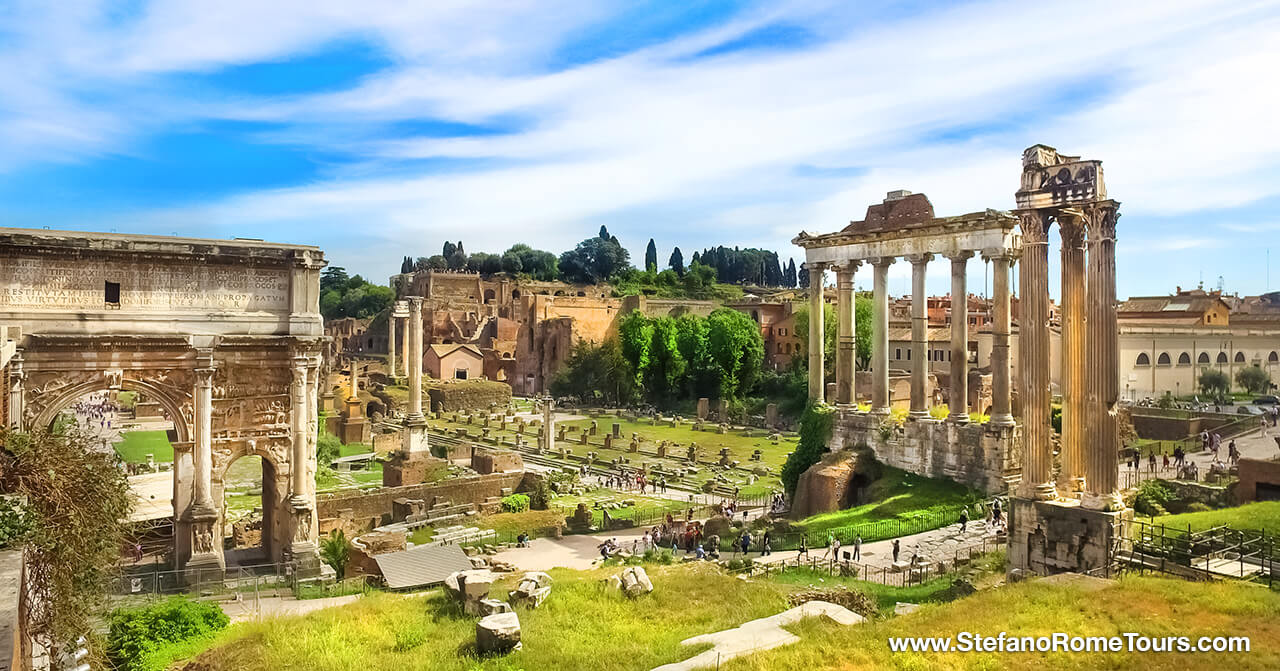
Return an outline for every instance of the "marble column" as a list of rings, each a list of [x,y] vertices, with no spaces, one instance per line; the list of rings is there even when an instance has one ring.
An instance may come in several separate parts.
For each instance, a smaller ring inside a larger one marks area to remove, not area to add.
[[[193,463],[195,478],[193,485],[193,506],[202,512],[215,510],[213,503],[211,478],[212,470],[212,396],[214,367],[203,367],[195,370],[196,378],[193,409],[194,420]]]
[[[1043,211],[1032,210],[1019,213],[1022,236],[1022,257],[1019,264],[1020,306],[1019,377],[1021,399],[1020,410],[1023,426],[1023,452],[1022,477],[1018,492],[1021,498],[1047,500],[1056,498],[1056,490],[1052,477],[1052,458],[1050,440],[1050,361],[1048,267],[1048,217]]]
[[[409,386],[409,399],[408,416],[410,420],[420,420],[424,419],[422,404],[422,361],[423,351],[422,298],[412,296],[409,300],[409,321],[407,328],[409,335],[409,346],[406,352],[407,357],[405,363]]]
[[[15,431],[20,431],[24,428],[22,418],[23,412],[24,386],[25,376],[22,366],[22,358],[19,353],[10,361],[10,387],[8,391],[8,418],[9,428]]]
[[[889,267],[896,259],[892,257],[881,257],[873,261],[874,274],[873,293],[872,391],[872,396],[870,412],[877,414],[889,414],[890,410],[888,363],[888,273]]]
[[[407,317],[402,317],[400,350],[401,354],[401,368],[405,376],[409,375],[410,365],[410,332],[411,328]]]
[[[1085,463],[1085,492],[1082,503],[1085,507],[1107,511],[1122,510],[1125,506],[1118,489],[1118,467],[1119,447],[1117,406],[1119,398],[1118,354],[1118,328],[1116,310],[1115,239],[1118,205],[1115,201],[1105,201],[1087,206],[1085,213],[1088,241],[1088,276],[1086,356],[1086,384],[1091,402],[1086,411],[1086,423],[1089,431]]]
[[[290,457],[292,501],[296,504],[307,500],[307,437],[308,427],[306,395],[307,397],[309,362],[306,357],[295,355],[292,365],[292,381],[290,389],[291,447]],[[353,359],[351,392],[354,397],[356,392],[355,377],[356,366]]]
[[[911,393],[909,419],[926,419],[930,418],[927,385],[929,370],[928,339],[928,321],[926,283],[927,264],[933,259],[933,255],[925,253],[906,257],[912,263],[912,291],[911,314],[912,336],[911,358],[913,359],[911,371]]]
[[[837,403],[844,405],[856,403],[855,386],[856,350],[854,295],[854,274],[859,264],[855,261],[836,266],[838,298],[837,303],[838,327],[836,362],[837,392]]]
[[[421,297],[410,297],[408,322],[406,329],[410,335],[405,364],[408,376],[409,392],[409,404],[402,440],[402,453],[410,456],[429,451],[426,419],[423,413],[422,400],[422,364],[424,344]]]
[[[948,421],[959,424],[967,424],[969,420],[968,403],[968,321],[967,298],[967,260],[973,256],[973,251],[965,251],[947,255],[951,262],[951,307],[950,330],[951,339],[950,356],[950,377],[951,377]]]
[[[396,329],[397,317],[394,316],[394,307],[389,311],[388,318],[388,354],[389,376],[394,381],[397,377],[396,352]]]
[[[312,466],[316,464],[317,454],[317,446],[319,431],[318,398],[321,385],[323,365],[322,357],[318,355],[308,356],[308,386],[306,390],[306,404],[305,415],[307,427],[306,436],[307,489],[308,497],[314,497],[315,491],[315,474]]]
[[[1008,427],[1016,425],[1011,410],[1010,359],[1009,346],[1011,323],[1010,296],[1010,266],[1012,257],[1007,250],[997,250],[987,255],[992,264],[993,272],[993,341],[991,357],[992,377],[992,412],[989,422],[990,427]]]
[[[824,394],[825,390],[824,369],[825,364],[824,351],[825,343],[823,285],[824,263],[807,262],[806,266],[809,278],[809,334],[808,347],[809,381],[809,398],[812,403],[825,403]]]
[[[1063,493],[1082,491],[1085,472],[1084,455],[1086,443],[1085,353],[1086,321],[1085,232],[1082,217],[1061,213],[1056,217],[1061,238],[1061,346],[1062,424],[1060,458],[1061,468],[1058,479],[1058,486]]]

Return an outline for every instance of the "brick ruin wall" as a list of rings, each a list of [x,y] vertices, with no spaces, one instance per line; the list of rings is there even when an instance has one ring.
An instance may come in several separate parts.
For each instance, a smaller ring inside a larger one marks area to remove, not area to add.
[[[515,491],[525,474],[518,472],[458,477],[436,483],[382,488],[371,491],[324,495],[317,496],[318,518],[321,524],[321,532],[341,526],[348,531],[367,530],[388,521],[392,515],[394,499],[405,498],[423,500],[429,509],[435,503],[448,502],[454,505],[473,504],[478,507],[491,497],[500,497]]]
[[[894,428],[888,440],[882,439],[880,427],[884,417],[853,411],[837,411],[830,449],[836,451],[864,445],[870,448],[881,463],[927,477],[946,478],[991,494],[1007,492],[1007,483],[1021,473],[1021,430],[1015,427],[989,430],[983,424],[957,425],[939,420],[908,420],[900,427]]]

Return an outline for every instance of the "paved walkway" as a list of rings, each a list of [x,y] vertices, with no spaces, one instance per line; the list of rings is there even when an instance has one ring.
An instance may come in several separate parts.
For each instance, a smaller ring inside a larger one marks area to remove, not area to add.
[[[1233,439],[1242,457],[1260,459],[1273,459],[1280,455],[1275,437],[1280,436],[1280,427],[1268,427],[1264,430],[1256,430],[1231,439],[1224,439],[1219,450],[1219,458],[1224,463],[1228,463],[1228,445]],[[1126,464],[1122,463],[1120,467],[1120,486],[1134,486],[1141,481],[1157,477],[1164,479],[1177,479],[1177,469],[1172,466],[1172,455],[1170,459],[1171,464],[1169,469],[1163,468],[1163,460],[1157,456],[1157,469],[1153,472],[1149,470],[1147,460],[1144,454],[1140,468],[1136,472]],[[1204,450],[1188,454],[1187,461],[1197,464],[1201,480],[1207,474],[1214,459],[1212,451]]]
[[[922,562],[951,561],[958,550],[993,542],[996,536],[983,520],[969,522],[962,533],[959,524],[897,538],[900,545],[899,561],[909,561],[914,554],[918,554]],[[860,558],[853,560],[861,564],[877,568],[891,568],[893,563],[892,545],[893,539],[862,544]],[[774,552],[762,557],[756,551],[748,554],[755,562],[772,563],[789,562],[804,556],[793,549]],[[832,560],[829,548],[819,547],[808,550],[807,558]],[[855,550],[851,543],[841,546],[841,554]],[[732,558],[740,555],[722,552],[721,558]]]
[[[515,548],[497,553],[492,559],[509,563],[524,571],[544,571],[554,568],[566,568],[578,570],[591,569],[600,557],[598,546],[613,537],[624,550],[631,551],[633,541],[643,537],[645,528],[637,528],[597,534],[567,535],[560,539],[546,538],[533,539],[528,548]]]

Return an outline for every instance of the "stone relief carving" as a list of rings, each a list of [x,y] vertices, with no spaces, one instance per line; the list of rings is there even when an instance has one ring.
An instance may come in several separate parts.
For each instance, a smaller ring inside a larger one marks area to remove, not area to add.
[[[193,552],[197,554],[205,554],[214,552],[214,537],[212,524],[208,522],[198,522],[193,525]]]

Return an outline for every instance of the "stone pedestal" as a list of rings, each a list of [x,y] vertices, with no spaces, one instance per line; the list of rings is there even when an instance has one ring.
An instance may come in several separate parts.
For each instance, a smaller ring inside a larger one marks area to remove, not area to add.
[[[1115,561],[1133,517],[1132,509],[1110,512],[1084,508],[1075,500],[1042,501],[1023,498],[1011,498],[1009,514],[1008,563],[1010,571],[1019,571],[1033,575],[1050,575],[1066,572],[1086,572],[1104,567]]]
[[[397,452],[383,464],[383,487],[393,487],[420,484],[426,481],[428,473],[434,473],[445,466],[446,462],[425,452]]]
[[[365,418],[361,417],[357,418],[343,418],[338,422],[336,434],[343,444],[358,443],[369,443],[371,439],[371,426]]]
[[[401,451],[409,454],[424,453],[429,453],[426,419],[422,419],[416,422],[411,421],[406,424],[402,434],[402,442]]]

